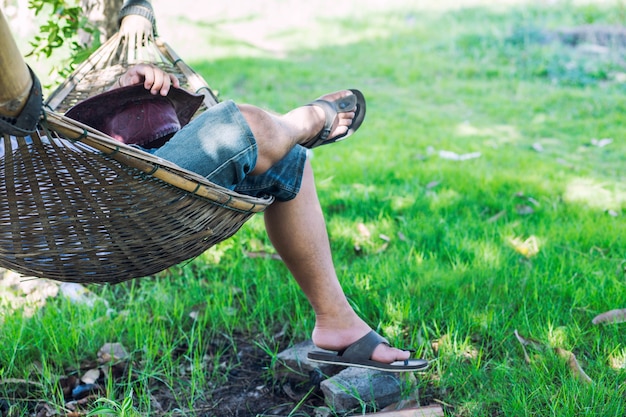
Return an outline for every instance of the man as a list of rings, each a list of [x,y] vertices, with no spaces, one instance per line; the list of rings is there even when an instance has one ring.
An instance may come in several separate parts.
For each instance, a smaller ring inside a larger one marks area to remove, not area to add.
[[[264,212],[267,232],[272,243],[301,288],[313,308],[316,320],[311,339],[316,346],[328,351],[312,352],[308,357],[313,361],[402,372],[427,369],[428,361],[409,358],[410,352],[392,347],[357,315],[348,302],[336,275],[324,218],[318,198],[312,168],[305,149],[328,144],[347,138],[359,127],[365,115],[365,101],[359,90],[344,90],[325,95],[307,105],[296,108],[285,114],[274,114],[254,106],[225,101],[210,108],[174,134],[164,145],[152,148],[149,142],[141,144],[146,150],[183,168],[199,173],[215,183],[244,194],[254,195],[271,194],[277,199]],[[156,100],[166,97],[178,89],[178,79],[155,66],[142,64],[133,67],[120,77],[115,86],[120,94],[137,85],[143,85],[142,91]],[[88,124],[100,123],[103,117],[81,119],[81,113],[89,115],[89,110],[103,107],[97,95],[69,110],[67,115]],[[133,138],[118,137],[122,141],[132,143]],[[103,94],[110,96],[118,93],[114,90]],[[115,137],[115,132],[103,130]]]

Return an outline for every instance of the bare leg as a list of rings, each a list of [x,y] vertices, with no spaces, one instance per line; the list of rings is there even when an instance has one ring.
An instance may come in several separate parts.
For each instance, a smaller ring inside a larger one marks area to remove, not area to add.
[[[349,304],[337,278],[332,258],[325,222],[316,191],[311,165],[307,160],[301,189],[295,199],[285,202],[274,202],[265,212],[265,221],[268,234],[274,246],[290,270],[312,306],[316,316],[316,322],[312,337],[313,341],[318,347],[331,350],[340,350],[350,345],[370,331],[370,327],[356,314]],[[379,345],[373,353],[372,360],[389,363],[398,360],[408,359],[411,353],[384,345]]]
[[[257,142],[258,150],[257,164],[250,174],[255,175],[262,174],[281,159],[297,144],[304,143],[315,136],[322,130],[325,119],[324,111],[316,106],[301,106],[283,115],[277,115],[251,105],[242,104],[238,106],[241,112],[248,123]],[[355,112],[339,112],[336,124],[331,133],[330,138],[346,132],[354,117]],[[320,98],[332,101],[352,93],[346,90],[325,95]]]

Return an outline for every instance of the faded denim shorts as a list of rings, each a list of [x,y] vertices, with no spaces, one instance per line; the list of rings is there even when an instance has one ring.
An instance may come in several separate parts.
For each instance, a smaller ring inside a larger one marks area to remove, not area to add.
[[[288,201],[296,196],[300,188],[307,155],[307,149],[299,145],[295,147],[280,161],[266,172],[256,177],[248,174],[255,167],[257,159],[257,143],[247,122],[233,101],[228,100],[211,107],[195,118],[174,135],[166,144],[159,148],[146,150],[157,156],[176,164],[182,168],[198,173],[214,183],[242,194],[258,197],[271,195],[280,201]]]

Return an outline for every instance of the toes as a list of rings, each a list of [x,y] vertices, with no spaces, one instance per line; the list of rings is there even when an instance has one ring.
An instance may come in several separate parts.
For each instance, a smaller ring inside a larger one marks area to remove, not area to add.
[[[372,354],[371,359],[375,361],[386,363],[390,363],[395,361],[399,361],[409,359],[410,355],[410,352],[391,347],[384,344],[379,344],[375,349]]]
[[[335,131],[335,135],[333,136],[338,136],[346,134],[348,130],[348,126],[346,125],[344,126],[338,126]]]
[[[347,124],[351,123],[354,118],[356,114],[354,111],[350,111],[352,112],[340,112],[338,113],[340,122],[347,123]]]

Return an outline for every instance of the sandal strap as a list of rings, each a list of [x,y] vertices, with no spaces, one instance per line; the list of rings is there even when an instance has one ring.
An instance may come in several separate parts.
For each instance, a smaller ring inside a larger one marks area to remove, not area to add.
[[[325,141],[330,135],[334,123],[338,113],[349,111],[356,109],[357,103],[357,97],[353,94],[351,94],[335,101],[331,101],[318,99],[310,103],[309,105],[314,105],[322,108],[325,114],[325,121],[324,126],[317,138],[320,140]]]
[[[339,353],[338,354],[344,358],[352,360],[367,360],[371,359],[372,354],[376,347],[381,343],[389,345],[388,341],[373,330]]]

